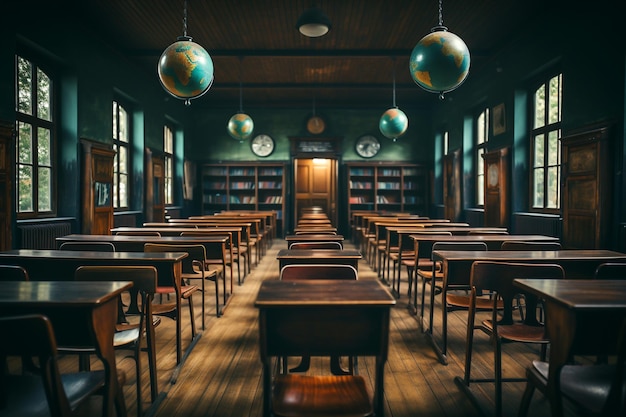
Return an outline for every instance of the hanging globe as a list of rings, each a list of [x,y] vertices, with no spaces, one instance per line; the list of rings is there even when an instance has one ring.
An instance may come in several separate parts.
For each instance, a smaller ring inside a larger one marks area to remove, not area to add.
[[[411,76],[418,85],[429,92],[439,93],[442,99],[444,93],[454,90],[462,84],[468,75],[470,66],[470,54],[467,46],[461,38],[450,32],[443,26],[437,26],[427,35],[422,38],[413,49],[409,62]]]
[[[173,96],[179,99],[185,100],[185,105],[190,105],[190,100],[200,97],[208,91],[213,83],[214,71],[213,63],[211,57],[203,47],[192,41],[192,38],[186,36],[178,37],[178,41],[170,45],[162,54],[158,63],[158,72],[159,78],[164,89]]]
[[[227,129],[230,136],[235,139],[241,141],[248,139],[252,135],[254,127],[254,123],[252,119],[249,115],[240,112],[232,116],[229,120]]]
[[[396,107],[394,107],[385,111],[382,115],[379,121],[379,129],[384,136],[395,141],[396,139],[404,134],[408,128],[408,118],[404,112]]]

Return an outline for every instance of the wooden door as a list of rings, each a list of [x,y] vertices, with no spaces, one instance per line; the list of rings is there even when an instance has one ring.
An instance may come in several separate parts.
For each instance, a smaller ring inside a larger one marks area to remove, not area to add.
[[[508,148],[504,148],[483,154],[484,164],[484,184],[485,190],[484,194],[485,198],[484,205],[484,225],[495,227],[508,227],[510,214],[509,173],[509,153]]]
[[[302,213],[302,209],[307,207],[316,206],[322,207],[324,211],[329,217],[334,226],[337,224],[336,202],[337,198],[337,160],[333,159],[312,158],[310,159],[294,159],[294,167],[295,179],[294,177],[295,191],[294,217],[296,225]]]
[[[605,249],[609,247],[609,226],[612,203],[611,182],[611,158],[609,154],[609,131],[607,127],[561,138],[562,154],[562,163],[561,167],[562,183],[563,242],[564,249]]]
[[[146,182],[145,187],[145,204],[144,213],[146,222],[165,222],[165,187],[164,183],[165,167],[164,155],[154,155],[152,150],[146,148],[145,155],[145,168],[146,166],[145,178]]]
[[[461,188],[460,190],[461,180],[460,150],[455,150],[444,157],[444,191],[443,195],[444,199],[444,214],[445,218],[454,221],[459,220],[461,213]]]
[[[82,233],[87,234],[97,234],[108,235],[114,226],[113,189],[113,171],[115,151],[108,145],[84,139],[81,140],[83,152],[83,159],[82,174],[83,190],[82,194],[83,204]]]
[[[13,125],[5,122],[0,122],[0,251],[8,250],[12,248],[12,217],[14,197],[12,184],[14,183],[14,177],[13,173],[14,165],[13,159],[14,151],[14,143],[13,139],[14,135]]]

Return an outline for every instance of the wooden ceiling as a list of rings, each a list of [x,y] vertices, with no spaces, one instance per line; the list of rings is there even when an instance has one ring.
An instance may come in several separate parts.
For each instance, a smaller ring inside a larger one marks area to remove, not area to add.
[[[331,32],[319,38],[306,38],[294,28],[299,15],[313,4],[308,0],[187,0],[187,35],[206,49],[213,59],[215,70],[213,87],[201,98],[193,101],[194,106],[238,107],[241,96],[244,109],[251,107],[294,107],[311,108],[314,102],[317,107],[379,108],[392,105],[394,71],[396,82],[396,101],[399,107],[418,105],[436,99],[436,95],[424,91],[413,82],[408,69],[408,59],[415,44],[438,23],[438,0],[320,0],[314,3],[326,13],[332,23]],[[158,80],[156,66],[162,51],[183,34],[184,0],[76,0],[75,11],[79,13],[83,24],[115,48],[136,61]],[[470,76],[487,62],[542,11],[545,0],[444,0],[442,4],[443,24],[465,41],[471,53]]]

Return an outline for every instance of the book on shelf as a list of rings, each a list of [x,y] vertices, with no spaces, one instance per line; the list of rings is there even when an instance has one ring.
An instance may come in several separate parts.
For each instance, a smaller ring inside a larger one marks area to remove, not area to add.
[[[237,182],[231,182],[230,184],[230,188],[233,189],[254,189],[254,183],[252,182],[247,182],[239,181]]]
[[[281,176],[282,174],[282,168],[264,168],[259,171],[259,175],[268,176]]]
[[[354,181],[350,181],[350,188],[357,189],[372,189],[372,183],[370,182]]]
[[[212,190],[222,190],[226,189],[226,183],[224,182],[207,182],[206,184],[206,188]]]
[[[363,204],[368,203],[368,200],[365,198],[367,197],[359,196],[349,197],[349,203],[352,204]]]
[[[268,196],[267,198],[266,196],[265,203],[268,204],[282,204],[282,196]]]
[[[350,175],[353,176],[372,176],[373,174],[373,169],[371,168],[351,168],[350,171]]]
[[[378,189],[400,189],[400,183],[398,182],[378,182]]]

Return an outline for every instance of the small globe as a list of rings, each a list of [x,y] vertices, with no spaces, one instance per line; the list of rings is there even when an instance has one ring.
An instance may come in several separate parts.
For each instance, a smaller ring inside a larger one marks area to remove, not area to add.
[[[384,136],[390,139],[395,139],[403,135],[408,128],[408,119],[405,113],[401,110],[394,107],[384,112],[379,121],[379,129]]]
[[[449,91],[453,90],[463,83],[469,73],[470,63],[470,56],[468,48],[461,38],[454,34],[447,31],[442,27],[437,27],[429,34],[423,37],[414,48],[409,61],[410,73],[416,83],[425,90],[442,94]]]
[[[251,117],[244,113],[237,113],[230,118],[228,124],[228,132],[232,138],[242,141],[248,139],[252,135],[254,127],[254,123]]]
[[[158,74],[162,85],[167,92],[177,98],[186,100],[186,104],[189,104],[189,100],[199,97],[206,93],[213,83],[214,72],[214,68],[212,60],[210,56],[204,48],[187,37],[181,37],[178,41],[170,45],[162,54],[159,60],[158,67]]]

